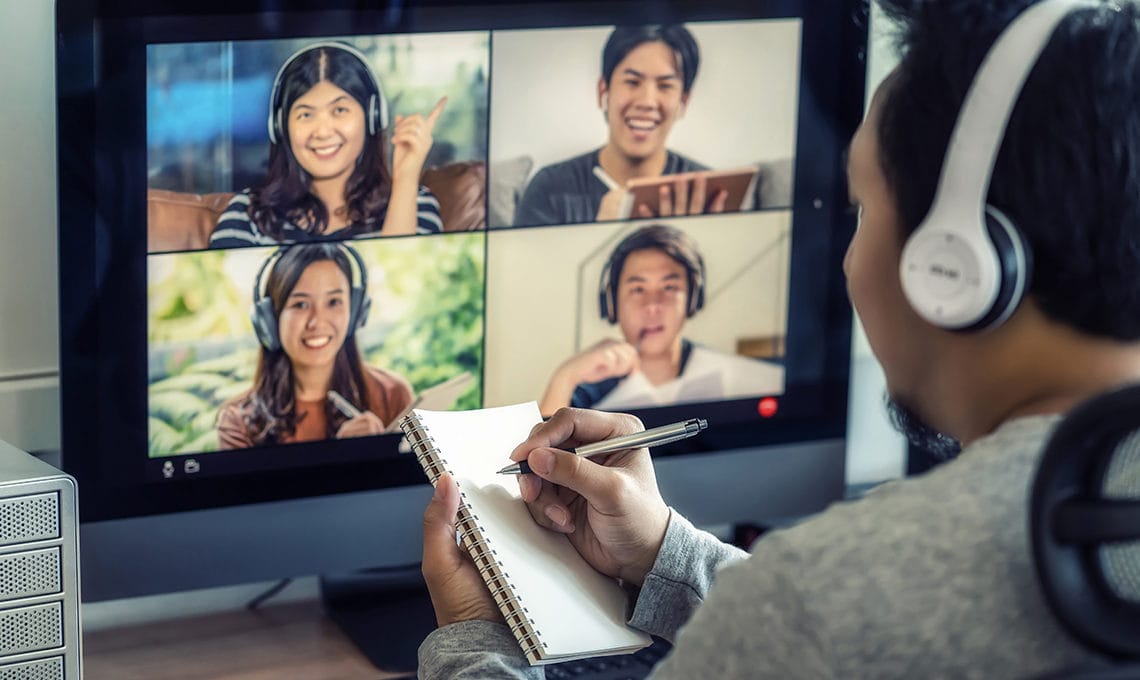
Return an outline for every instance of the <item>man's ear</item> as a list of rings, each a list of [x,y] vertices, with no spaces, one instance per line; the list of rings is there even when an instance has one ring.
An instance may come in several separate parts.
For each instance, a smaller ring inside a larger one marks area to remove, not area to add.
[[[680,101],[680,105],[678,109],[677,116],[679,118],[683,117],[687,109],[687,105],[689,100],[689,93],[683,93]]]
[[[604,78],[599,78],[597,85],[597,100],[599,108],[606,114],[608,113],[608,88]]]

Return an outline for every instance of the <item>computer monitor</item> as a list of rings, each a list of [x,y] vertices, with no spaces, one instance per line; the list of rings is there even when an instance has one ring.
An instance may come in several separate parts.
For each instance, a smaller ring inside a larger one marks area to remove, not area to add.
[[[701,525],[809,514],[842,493],[851,316],[839,265],[855,221],[847,206],[842,152],[863,111],[866,27],[863,3],[748,0],[501,2],[246,1],[161,0],[111,3],[58,0],[57,25],[62,461],[79,482],[84,599],[97,600],[419,561],[421,515],[431,490],[395,423],[414,404],[452,410],[542,399],[545,408],[570,403],[634,412],[649,426],[695,416],[709,420],[705,434],[653,450],[665,499]],[[635,195],[598,167],[644,168],[664,139],[669,170],[713,170],[701,207],[724,214],[651,217],[659,199],[678,204],[679,184]],[[604,49],[618,25],[627,37],[657,25],[682,25],[665,55],[666,73],[629,64],[630,48]],[[390,148],[425,143],[421,130],[434,109],[438,113],[418,189]],[[599,347],[625,353],[626,368],[572,372],[572,359]],[[681,354],[681,373],[662,377],[653,361]],[[335,235],[323,244],[280,246],[312,232]],[[305,78],[341,83],[331,90],[308,89]],[[658,237],[682,243],[672,250],[647,243]],[[336,176],[344,190],[317,198]],[[639,320],[630,316],[638,304],[657,310]]]

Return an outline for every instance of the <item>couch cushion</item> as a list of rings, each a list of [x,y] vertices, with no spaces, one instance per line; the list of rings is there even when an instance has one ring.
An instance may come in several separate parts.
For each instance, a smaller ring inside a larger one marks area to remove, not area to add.
[[[232,193],[197,194],[150,188],[147,193],[148,217],[148,252],[204,249],[208,247],[209,237],[219,216],[232,197]],[[479,161],[453,163],[424,171],[421,181],[438,199],[445,231],[461,231],[481,229],[486,225],[485,197],[486,193],[486,165]]]
[[[148,252],[203,249],[208,246],[209,238],[218,217],[232,197],[232,193],[195,194],[150,188],[147,193],[147,212]]]

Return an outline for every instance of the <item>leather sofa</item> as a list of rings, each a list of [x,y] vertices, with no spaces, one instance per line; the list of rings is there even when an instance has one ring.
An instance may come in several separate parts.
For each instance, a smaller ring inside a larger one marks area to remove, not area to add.
[[[234,194],[230,193],[197,194],[150,188],[147,193],[147,235],[149,252],[159,252],[203,249],[208,247],[209,237],[220,214]],[[478,161],[452,163],[425,171],[420,181],[439,199],[444,231],[464,231],[482,229],[486,227],[486,164]]]

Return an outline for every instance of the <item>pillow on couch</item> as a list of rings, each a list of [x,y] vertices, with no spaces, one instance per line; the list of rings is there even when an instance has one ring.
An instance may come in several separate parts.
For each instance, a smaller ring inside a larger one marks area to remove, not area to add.
[[[533,159],[527,155],[514,158],[492,162],[489,173],[490,179],[488,189],[488,215],[487,223],[491,228],[512,226],[516,208],[528,180],[533,164]]]

